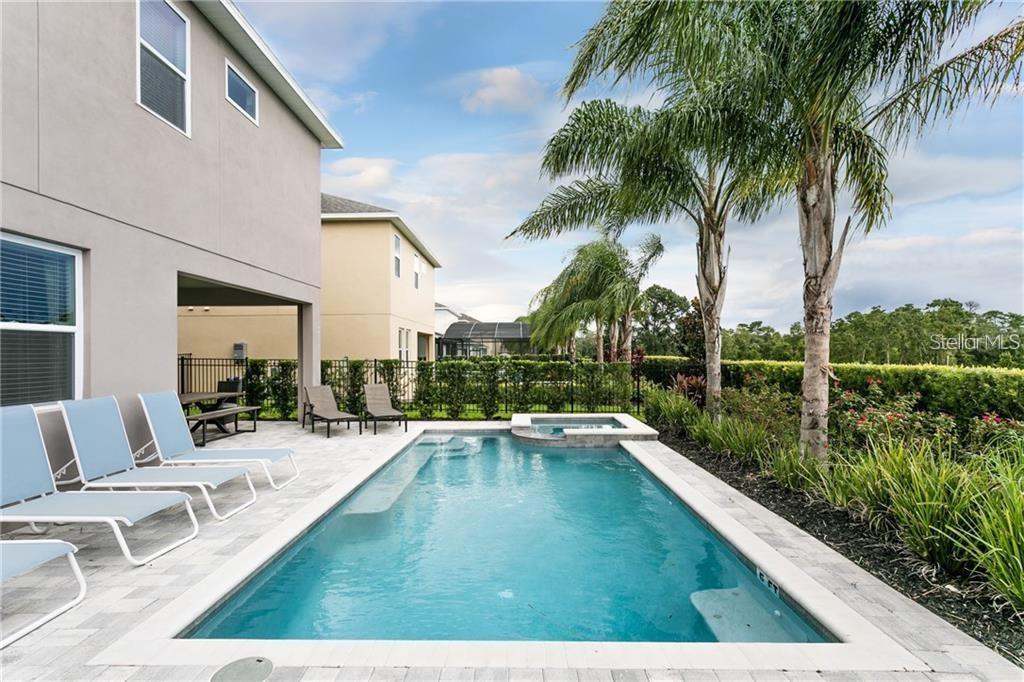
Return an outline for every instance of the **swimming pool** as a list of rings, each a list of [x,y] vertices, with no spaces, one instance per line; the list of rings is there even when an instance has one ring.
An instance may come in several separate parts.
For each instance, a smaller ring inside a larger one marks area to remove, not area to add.
[[[757,573],[621,448],[540,448],[504,435],[430,435],[419,439],[230,596],[184,636],[201,639],[602,641],[633,642],[822,642],[831,640],[758,578]]]

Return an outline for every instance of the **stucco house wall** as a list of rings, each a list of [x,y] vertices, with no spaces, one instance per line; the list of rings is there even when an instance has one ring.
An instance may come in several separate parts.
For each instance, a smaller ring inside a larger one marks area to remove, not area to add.
[[[145,434],[134,393],[176,388],[178,277],[182,273],[278,299],[296,307],[302,320],[293,316],[291,335],[303,349],[304,373],[319,365],[320,250],[319,171],[321,146],[341,146],[335,135],[316,134],[274,91],[197,7],[188,2],[173,3],[190,21],[191,135],[183,134],[136,103],[137,3],[2,3],[2,230],[82,251],[84,302],[84,396],[117,395],[135,438]],[[245,117],[225,98],[225,58],[259,89],[259,126]],[[223,18],[229,6],[214,6]]]
[[[409,359],[417,359],[417,335],[427,336],[426,349],[428,358],[433,359],[435,269],[432,256],[423,253],[388,219],[369,217],[349,220],[323,220],[321,235],[321,357],[328,359],[356,358],[365,359],[399,358],[398,329],[409,330],[410,344]],[[294,326],[294,313],[286,308],[255,308],[215,307],[207,310],[179,308],[178,351],[198,357],[229,357],[234,342],[247,342],[249,358],[294,358],[296,349],[286,330]],[[397,234],[401,243],[401,277],[394,276],[394,238]],[[414,286],[414,268],[418,256],[421,267],[419,289]]]

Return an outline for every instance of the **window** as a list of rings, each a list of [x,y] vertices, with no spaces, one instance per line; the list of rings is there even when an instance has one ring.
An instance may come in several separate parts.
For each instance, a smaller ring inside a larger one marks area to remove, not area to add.
[[[410,357],[410,347],[411,345],[410,340],[411,330],[407,329],[405,331],[405,351],[404,356],[402,360],[409,361]]]
[[[0,405],[46,402],[81,397],[83,345],[81,266],[81,252],[11,235],[4,234],[0,240]]]
[[[137,94],[139,104],[159,118],[185,134],[190,135],[189,20],[168,0],[139,0],[137,18],[138,45]]]
[[[400,361],[403,357],[403,349],[404,336],[402,328],[398,328],[398,358]]]
[[[226,98],[240,111],[255,124],[258,126],[258,90],[226,59]]]
[[[400,236],[396,234],[394,237],[394,273],[396,277],[401,277],[401,240]]]
[[[421,267],[421,263],[419,253],[414,254],[414,288],[419,290],[420,281]]]

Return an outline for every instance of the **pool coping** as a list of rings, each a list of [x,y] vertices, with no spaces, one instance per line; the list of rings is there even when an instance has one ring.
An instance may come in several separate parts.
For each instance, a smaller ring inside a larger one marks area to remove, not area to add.
[[[738,552],[765,573],[792,600],[841,641],[834,643],[699,643],[352,640],[228,640],[175,638],[234,592],[245,581],[423,434],[458,432],[483,434],[508,432],[512,426],[464,428],[423,429],[402,437],[394,448],[379,455],[314,498],[214,571],[91,659],[91,665],[221,665],[246,656],[265,656],[280,666],[433,666],[442,667],[507,666],[558,668],[654,668],[739,670],[888,671],[930,670],[927,665],[796,566],[649,453],[643,441],[622,441],[621,446]]]
[[[510,422],[512,434],[520,440],[526,443],[539,446],[568,448],[581,447],[613,447],[624,441],[631,440],[657,440],[659,432],[628,413],[576,413],[570,414],[548,413],[517,413],[512,415]],[[534,421],[554,421],[564,419],[584,420],[589,419],[610,419],[618,422],[622,426],[604,429],[564,428],[563,437],[541,434],[533,430]]]

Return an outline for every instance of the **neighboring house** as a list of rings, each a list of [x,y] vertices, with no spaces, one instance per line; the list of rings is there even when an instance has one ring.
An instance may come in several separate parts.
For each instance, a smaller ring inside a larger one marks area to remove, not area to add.
[[[358,358],[363,359],[397,358],[405,360],[434,359],[434,271],[441,265],[426,246],[395,211],[327,194],[321,194],[322,235],[320,253],[322,277],[321,304],[321,356],[326,359]],[[179,351],[198,357],[231,357],[235,344],[245,344],[246,355],[255,358],[295,358],[293,310],[285,308],[184,307],[179,310]]]
[[[121,399],[133,440],[140,438],[137,392],[176,388],[177,306],[289,305],[299,321],[290,331],[300,363],[300,383],[319,382],[321,279],[319,197],[321,148],[341,148],[341,140],[237,9],[228,1],[154,2],[64,3],[36,2],[0,3],[2,34],[2,242],[0,246],[0,401],[10,404],[114,394]]]
[[[482,322],[471,320],[458,320],[450,324],[438,342],[438,357],[471,357],[533,354],[534,350],[530,342],[530,328],[528,324],[517,322]]]

